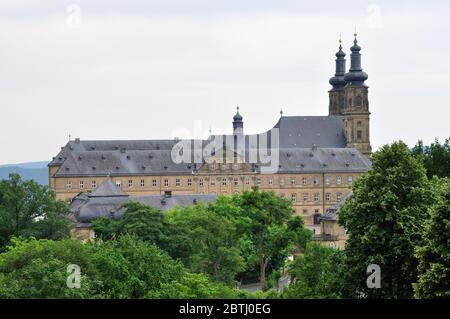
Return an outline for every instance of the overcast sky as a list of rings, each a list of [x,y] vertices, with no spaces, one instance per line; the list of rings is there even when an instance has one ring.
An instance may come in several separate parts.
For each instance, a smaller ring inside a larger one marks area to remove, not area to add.
[[[114,1],[110,0],[85,1],[39,0],[0,0],[0,164],[48,160],[67,142],[69,135],[83,139],[147,139],[194,136],[194,127],[201,121],[202,133],[205,138],[211,126],[214,133],[229,133],[236,105],[240,106],[246,133],[256,133],[268,130],[278,121],[280,108],[287,115],[328,115],[328,79],[334,74],[334,60],[340,32],[348,61],[355,25],[362,50],[362,66],[369,75],[368,81],[371,116],[371,139],[374,149],[400,138],[412,146],[419,138],[428,144],[436,137],[442,140],[450,135],[450,1],[403,1],[195,0]]]

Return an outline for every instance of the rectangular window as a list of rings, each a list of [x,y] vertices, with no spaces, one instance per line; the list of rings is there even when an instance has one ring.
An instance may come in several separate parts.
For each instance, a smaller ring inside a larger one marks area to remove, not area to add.
[[[140,181],[140,187],[143,188],[145,187],[145,181],[146,180],[142,179]]]
[[[157,187],[157,181],[158,180],[154,179],[152,181],[152,187]]]
[[[211,186],[215,186],[216,185],[216,181],[215,177],[211,177],[210,182]]]
[[[221,165],[221,169],[224,170],[228,169],[227,168],[227,167],[226,163],[222,163]]]
[[[273,177],[269,177],[268,179],[268,183],[269,185],[273,185]]]
[[[133,186],[133,180],[128,180],[128,188],[132,188]]]
[[[336,195],[336,199],[338,202],[341,201],[342,197],[342,193],[337,193]]]
[[[319,201],[319,193],[314,193],[314,201],[317,202]]]
[[[121,180],[116,180],[115,183],[116,187],[120,188],[121,186]]]
[[[204,186],[204,180],[205,179],[201,178],[199,180],[199,186],[202,187]]]
[[[326,193],[325,195],[325,199],[326,201],[330,201],[331,199],[331,194],[330,193]]]
[[[80,189],[84,189],[84,182],[85,181],[81,180],[79,182],[79,187]]]
[[[291,185],[295,186],[296,184],[296,177],[295,176],[291,176]]]
[[[317,186],[318,184],[319,186],[319,180],[318,176],[314,176],[313,179],[313,185]]]
[[[72,181],[71,180],[67,180],[66,187],[68,189],[72,189]]]
[[[175,183],[176,185],[176,187],[180,187],[181,183],[180,179],[176,179]]]
[[[305,187],[307,185],[308,181],[307,177],[305,175],[302,179],[302,183]]]
[[[164,179],[164,187],[169,187],[169,180],[168,179]]]
[[[187,183],[188,187],[192,187],[192,180],[190,177],[187,181]]]
[[[350,174],[347,179],[348,185],[352,185],[353,179],[353,178]]]
[[[325,176],[325,185],[328,186],[330,185],[330,176]]]
[[[91,183],[91,188],[94,189],[97,187],[97,182],[94,180],[92,180]]]
[[[341,185],[342,184],[342,180],[341,176],[336,176],[336,185]]]
[[[222,186],[226,186],[227,184],[227,178],[222,178]]]
[[[261,179],[259,176],[257,179],[257,185],[260,186],[261,184]]]
[[[234,186],[238,186],[239,184],[239,179],[238,178],[234,178]]]
[[[279,180],[279,182],[280,186],[284,186],[285,182],[284,177],[280,177]]]
[[[362,139],[362,131],[361,130],[357,130],[357,139],[360,140]]]
[[[245,183],[246,185],[250,185],[250,178],[248,177],[245,178]]]
[[[308,214],[308,210],[307,209],[303,209],[303,213],[304,215]]]
[[[306,202],[308,201],[308,193],[303,193],[303,201]]]
[[[291,200],[294,204],[296,202],[297,198],[296,197],[296,193],[292,193],[291,196]]]

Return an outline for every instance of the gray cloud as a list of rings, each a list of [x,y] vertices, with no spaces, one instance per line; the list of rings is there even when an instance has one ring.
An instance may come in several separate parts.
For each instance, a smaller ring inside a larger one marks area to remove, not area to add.
[[[0,99],[2,111],[0,121],[1,163],[19,162],[50,159],[66,141],[69,133],[84,139],[166,138],[172,136],[174,129],[185,128],[192,131],[194,120],[202,120],[205,131],[211,126],[224,131],[229,128],[235,105],[240,104],[247,132],[259,132],[270,128],[277,120],[280,107],[289,115],[319,115],[327,113],[328,97],[328,77],[332,76],[338,35],[342,32],[346,53],[351,44],[353,29],[357,24],[364,68],[369,73],[370,97],[372,116],[372,140],[375,147],[401,138],[411,145],[421,138],[428,142],[437,137],[442,139],[449,135],[447,122],[450,115],[446,102],[450,97],[450,67],[448,61],[450,46],[446,40],[450,27],[447,21],[450,6],[444,2],[426,3],[405,1],[394,4],[382,0],[375,3],[380,10],[381,26],[371,25],[368,7],[372,2],[349,1],[338,7],[337,2],[306,4],[295,1],[126,1],[73,1],[82,8],[80,28],[70,28],[67,24],[66,8],[72,1],[44,1],[36,2],[7,0],[0,3]]]

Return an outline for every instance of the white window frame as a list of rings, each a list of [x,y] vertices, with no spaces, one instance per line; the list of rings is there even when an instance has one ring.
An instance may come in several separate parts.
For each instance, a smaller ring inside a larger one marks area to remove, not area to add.
[[[80,180],[79,183],[79,187],[80,189],[84,189],[84,180]]]
[[[308,184],[308,180],[307,176],[303,176],[302,179],[302,185],[305,186]]]
[[[318,193],[314,193],[313,198],[314,202],[319,202],[320,198],[320,194]]]

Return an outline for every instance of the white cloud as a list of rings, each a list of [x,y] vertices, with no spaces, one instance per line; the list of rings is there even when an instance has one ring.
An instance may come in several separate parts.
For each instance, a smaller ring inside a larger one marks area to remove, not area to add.
[[[420,137],[430,141],[436,137],[444,137],[449,132],[445,120],[450,114],[442,104],[449,99],[450,68],[446,62],[450,49],[444,36],[450,30],[442,18],[446,10],[425,10],[412,6],[398,9],[382,3],[380,7],[383,21],[381,28],[371,28],[367,23],[366,6],[362,6],[358,14],[353,11],[347,14],[317,13],[282,10],[252,12],[248,10],[211,15],[182,13],[152,14],[121,12],[116,5],[99,10],[81,1],[81,28],[67,28],[65,7],[47,0],[48,10],[40,9],[44,14],[33,17],[14,15],[0,19],[0,99],[2,110],[0,121],[0,143],[2,147],[1,163],[50,159],[66,141],[69,133],[86,139],[141,138],[169,138],[175,128],[191,129],[195,120],[203,120],[204,127],[229,128],[236,103],[240,105],[244,118],[246,131],[254,132],[268,130],[277,120],[281,106],[287,115],[318,115],[327,113],[328,78],[332,76],[338,35],[342,32],[346,53],[351,43],[354,24],[358,25],[364,68],[369,74],[370,95],[372,110],[372,138],[375,148],[400,137],[412,144]],[[20,11],[9,2],[10,10]],[[424,122],[425,107],[428,121]]]

